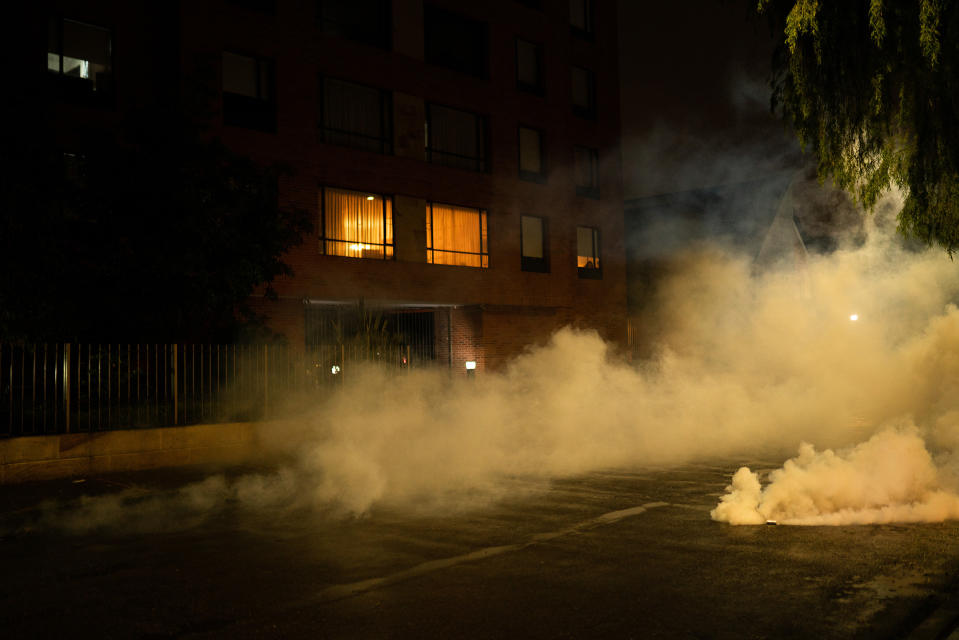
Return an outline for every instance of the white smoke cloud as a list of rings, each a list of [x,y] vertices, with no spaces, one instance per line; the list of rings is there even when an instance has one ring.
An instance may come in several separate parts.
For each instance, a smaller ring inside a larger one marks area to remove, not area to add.
[[[782,524],[805,525],[826,525],[907,522],[932,522],[959,518],[959,495],[944,488],[940,472],[915,427],[884,430],[846,452],[834,452],[831,448],[818,453],[808,442],[801,445],[797,457],[787,461],[783,467],[770,473],[768,486],[761,488],[759,476],[744,466],[737,471],[721,502],[711,513],[712,519],[733,524],[761,524],[770,520]]]
[[[884,233],[873,232],[864,243],[756,275],[751,258],[708,247],[693,249],[674,259],[643,322],[657,345],[652,359],[630,366],[593,332],[562,329],[548,343],[517,358],[502,372],[452,379],[447,371],[411,371],[395,376],[373,368],[344,371],[344,384],[307,416],[269,427],[262,439],[285,459],[276,472],[214,479],[159,500],[126,496],[91,498],[68,517],[70,530],[90,530],[135,513],[142,523],[155,522],[154,514],[180,508],[184,521],[228,504],[251,509],[310,509],[332,514],[364,515],[380,505],[419,510],[470,508],[519,490],[534,491],[556,477],[615,467],[674,464],[715,457],[789,456],[803,443],[800,455],[771,476],[764,490],[757,475],[741,469],[713,517],[735,523],[766,521],[827,523],[956,518],[957,467],[951,453],[959,450],[959,322],[957,265],[940,251],[911,251]]]

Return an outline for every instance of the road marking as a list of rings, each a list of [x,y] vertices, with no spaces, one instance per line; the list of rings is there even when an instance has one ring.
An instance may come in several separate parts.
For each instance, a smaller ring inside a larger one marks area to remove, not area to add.
[[[639,506],[606,513],[591,519],[557,531],[536,534],[528,541],[514,544],[488,547],[461,555],[425,562],[408,569],[385,576],[345,584],[333,585],[319,592],[318,598],[322,603],[348,598],[373,589],[390,585],[461,564],[485,559],[503,554],[517,551],[568,535],[615,523],[627,518],[641,514],[650,509],[670,505],[665,502],[652,502]]]

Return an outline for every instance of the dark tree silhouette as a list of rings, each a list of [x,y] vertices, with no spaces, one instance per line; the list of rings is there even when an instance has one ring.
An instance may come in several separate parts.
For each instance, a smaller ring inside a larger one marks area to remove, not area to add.
[[[759,9],[768,16],[778,45],[773,64],[773,103],[796,132],[803,145],[817,156],[820,178],[831,177],[870,209],[891,185],[900,186],[907,197],[899,219],[901,231],[953,253],[959,248],[959,3],[940,0],[856,0],[833,2],[810,0],[757,0]]]
[[[278,182],[285,172],[280,166],[262,167],[205,135],[185,113],[167,106],[128,112],[120,131],[91,128],[86,135],[75,134],[67,144],[52,133],[51,114],[26,98],[6,104],[0,149],[0,340],[72,340],[91,341],[230,340],[257,322],[244,303],[259,285],[268,285],[278,275],[292,273],[281,257],[311,228],[307,213],[278,203]]]

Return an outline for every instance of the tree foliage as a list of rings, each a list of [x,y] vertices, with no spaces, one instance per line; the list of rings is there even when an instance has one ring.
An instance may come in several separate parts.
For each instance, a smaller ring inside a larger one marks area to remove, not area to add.
[[[149,108],[129,113],[120,131],[93,128],[65,143],[41,120],[21,111],[4,130],[0,147],[0,209],[0,340],[163,341],[231,340],[251,316],[244,304],[255,288],[291,271],[281,257],[311,225],[303,211],[281,207],[276,196],[282,167],[262,167],[203,134],[177,109]]]
[[[816,154],[820,178],[830,177],[870,209],[892,184],[907,196],[899,217],[900,231],[931,244],[938,244],[952,255],[959,247],[959,2],[952,0],[758,0],[758,9],[768,17],[778,43],[773,63],[773,106],[794,129],[805,149]]]

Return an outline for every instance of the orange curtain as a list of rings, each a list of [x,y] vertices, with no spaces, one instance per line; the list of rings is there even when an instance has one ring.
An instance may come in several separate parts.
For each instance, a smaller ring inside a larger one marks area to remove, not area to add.
[[[391,258],[393,253],[392,203],[390,199],[377,195],[339,189],[325,188],[324,193],[324,252],[330,255],[365,258]]]
[[[439,204],[427,204],[427,246],[428,262],[435,264],[443,264],[461,266],[488,267],[487,233],[487,223],[486,212],[476,209]]]
[[[598,230],[585,227],[577,227],[577,266],[580,268],[600,268],[600,262],[598,242]]]

